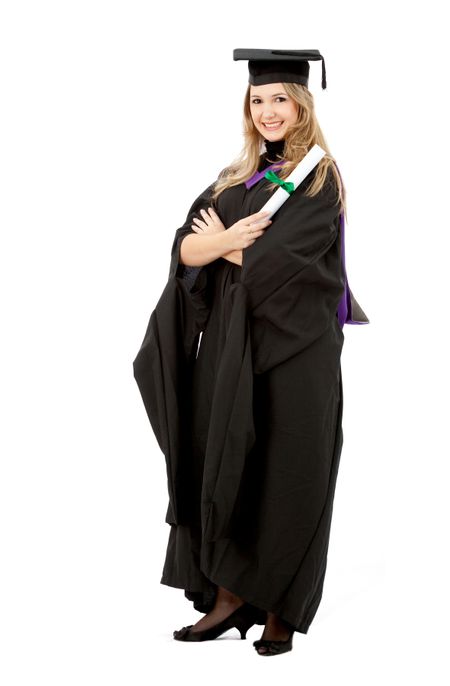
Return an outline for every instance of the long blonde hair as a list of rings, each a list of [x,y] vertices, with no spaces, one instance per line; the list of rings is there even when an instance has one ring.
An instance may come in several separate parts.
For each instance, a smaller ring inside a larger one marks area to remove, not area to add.
[[[335,179],[338,192],[339,211],[346,211],[346,192],[337,169],[335,161],[330,152],[316,117],[313,97],[311,93],[304,85],[295,83],[283,83],[286,92],[299,105],[297,121],[287,129],[285,137],[285,145],[284,154],[285,164],[275,172],[284,181],[315,143],[327,152],[317,165],[314,180],[304,193],[309,196],[314,196],[322,189],[330,167]],[[220,172],[218,179],[215,183],[211,198],[213,202],[226,189],[244,182],[250,178],[257,170],[260,159],[260,151],[263,138],[254,125],[250,109],[250,83],[245,94],[243,114],[243,124],[244,144],[240,153],[231,164]],[[264,178],[262,182],[266,183],[268,188],[276,189],[279,185]]]

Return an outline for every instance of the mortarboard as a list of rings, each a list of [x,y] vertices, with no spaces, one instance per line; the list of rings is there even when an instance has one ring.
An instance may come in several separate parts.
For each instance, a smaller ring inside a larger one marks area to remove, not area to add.
[[[309,67],[309,61],[322,60],[322,89],[326,89],[326,79],[325,62],[323,57],[318,50],[277,50],[255,49],[233,49],[233,60],[248,60],[249,76],[249,83],[253,85],[263,85],[268,83],[289,82],[302,84],[308,87]]]

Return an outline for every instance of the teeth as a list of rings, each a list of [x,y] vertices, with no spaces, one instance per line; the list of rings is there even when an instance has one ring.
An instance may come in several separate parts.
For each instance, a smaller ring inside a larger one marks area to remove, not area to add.
[[[264,125],[265,127],[270,129],[273,128],[279,128],[277,127],[281,126],[282,122],[277,122],[279,123],[270,124],[264,123]]]

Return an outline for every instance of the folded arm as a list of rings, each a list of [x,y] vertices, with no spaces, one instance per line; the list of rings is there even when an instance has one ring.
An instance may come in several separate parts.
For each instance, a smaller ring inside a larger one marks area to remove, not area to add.
[[[243,251],[241,250],[233,250],[223,255],[222,254],[222,258],[227,260],[239,266],[242,266],[242,255]]]
[[[180,262],[185,265],[194,267],[203,266],[212,262],[220,257],[224,257],[230,254],[230,261],[237,259],[232,255],[241,251],[230,251],[230,241],[226,231],[223,232],[211,234],[196,234],[194,233],[186,235],[181,242],[180,247]]]

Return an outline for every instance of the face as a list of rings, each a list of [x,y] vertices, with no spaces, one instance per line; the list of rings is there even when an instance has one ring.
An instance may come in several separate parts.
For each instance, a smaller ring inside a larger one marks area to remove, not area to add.
[[[281,83],[271,83],[258,86],[250,85],[250,109],[252,118],[255,126],[262,136],[268,140],[274,141],[284,139],[287,127],[296,122],[298,113],[299,105],[287,95]],[[270,123],[277,124],[273,127],[269,127],[265,125]]]

